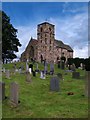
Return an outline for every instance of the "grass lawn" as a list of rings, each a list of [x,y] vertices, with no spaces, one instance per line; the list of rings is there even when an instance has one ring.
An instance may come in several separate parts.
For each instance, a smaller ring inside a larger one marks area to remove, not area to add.
[[[76,70],[79,71],[82,77],[82,79],[72,79],[72,75],[73,74],[69,73],[66,75],[64,75],[65,74],[64,70],[59,69],[58,70],[57,65],[55,65],[55,74],[59,72],[63,74],[63,75],[64,81],[62,80],[60,80],[60,91],[58,92],[51,92],[49,88],[50,88],[50,81],[51,75],[47,75],[45,80],[40,79],[40,74],[37,74],[37,77],[33,77],[32,75],[32,81],[31,83],[27,83],[25,79],[27,79],[26,78],[25,74],[21,74],[17,73],[15,74],[16,75],[12,74],[11,79],[6,79],[4,74],[4,72],[2,77],[4,82],[6,83],[6,97],[7,95],[8,99],[4,100],[2,106],[2,114],[3,118],[87,118],[88,116],[88,99],[86,96],[82,96],[84,93],[85,95],[85,81],[83,78],[84,74],[85,76],[85,71],[83,70]],[[14,81],[16,81],[19,85],[19,96],[20,104],[15,108],[11,106],[9,101],[10,87],[10,83]],[[6,69],[10,69],[12,72],[13,67],[13,63],[11,64],[3,65]],[[43,65],[39,64],[39,68],[42,70],[43,69]],[[72,92],[75,94],[73,95],[67,95],[68,92]],[[21,63],[17,63],[18,68],[21,64]],[[25,67],[25,63],[22,63],[24,65]],[[35,69],[35,64],[34,67]]]

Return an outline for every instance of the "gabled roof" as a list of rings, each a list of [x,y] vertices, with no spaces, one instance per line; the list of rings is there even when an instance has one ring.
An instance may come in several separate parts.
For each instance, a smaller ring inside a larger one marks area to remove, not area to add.
[[[37,41],[39,40],[31,38],[30,43],[33,42],[31,43],[35,45],[39,42]]]
[[[55,42],[57,45],[57,47],[63,48],[69,50],[67,51],[73,52],[73,50],[70,46],[65,44],[61,41],[59,40],[55,40]]]

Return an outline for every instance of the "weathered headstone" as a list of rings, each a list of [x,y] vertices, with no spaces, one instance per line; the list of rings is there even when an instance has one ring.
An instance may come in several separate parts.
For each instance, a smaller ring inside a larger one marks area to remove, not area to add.
[[[30,67],[29,69],[29,73],[32,74],[32,71]]]
[[[65,69],[65,64],[63,59],[61,62],[61,68],[62,70]]]
[[[5,98],[5,83],[4,82],[0,82],[0,101],[4,100]]]
[[[31,67],[31,72],[33,72],[33,64],[30,64],[29,66],[29,70]]]
[[[26,64],[26,72],[29,71],[29,67],[27,61]]]
[[[4,67],[3,70],[4,74],[6,71],[6,69]]]
[[[48,70],[47,69],[47,62],[45,62],[44,69],[44,73],[46,74]]]
[[[28,82],[32,82],[32,79],[30,74],[27,70],[26,75],[26,81]]]
[[[10,79],[10,70],[6,70],[6,78],[9,79]]]
[[[45,79],[45,73],[42,71],[41,70],[40,77],[41,79]]]
[[[59,91],[60,87],[59,89],[59,78],[56,76],[55,76],[51,78],[50,83],[50,90],[53,91]]]
[[[78,72],[72,72],[72,78],[79,79],[80,77],[80,73]]]
[[[19,88],[17,83],[16,82],[12,82],[10,86],[10,100],[11,104],[17,106],[18,104],[19,99],[18,101],[18,99],[19,95],[18,97],[19,92]]]
[[[76,71],[76,67],[75,64],[72,64],[71,66],[71,70],[74,71]]]
[[[50,64],[50,74],[53,75],[54,73],[54,63],[52,61]]]

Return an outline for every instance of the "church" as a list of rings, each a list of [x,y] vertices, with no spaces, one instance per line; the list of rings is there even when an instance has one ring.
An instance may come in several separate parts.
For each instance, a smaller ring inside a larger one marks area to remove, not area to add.
[[[73,49],[68,45],[63,43],[62,41],[58,40],[55,39],[55,25],[51,24],[47,22],[42,22],[44,23],[38,24],[37,29],[37,39],[31,38],[25,50],[21,55],[21,61],[26,61],[26,60],[30,61],[31,59],[31,58],[36,60],[37,62],[41,62],[41,58],[42,60],[46,60],[48,62],[54,61],[52,62],[56,63],[58,59],[60,59],[63,55],[66,59],[67,60],[69,58],[73,58]]]

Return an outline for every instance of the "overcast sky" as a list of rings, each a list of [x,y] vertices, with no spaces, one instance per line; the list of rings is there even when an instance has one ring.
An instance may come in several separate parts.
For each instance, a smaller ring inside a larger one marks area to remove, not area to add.
[[[16,3],[10,2],[6,3],[6,2],[2,4],[2,8],[10,18],[13,25],[18,31],[17,35],[23,47],[19,48],[19,52],[17,53],[18,57],[25,49],[32,35],[33,38],[37,38],[37,25],[43,22],[47,21],[55,25],[55,38],[59,40],[61,40],[65,43],[71,46],[74,50],[74,57],[78,57],[82,58],[82,57],[86,58],[88,55],[88,3],[86,2],[46,2],[14,2]]]

